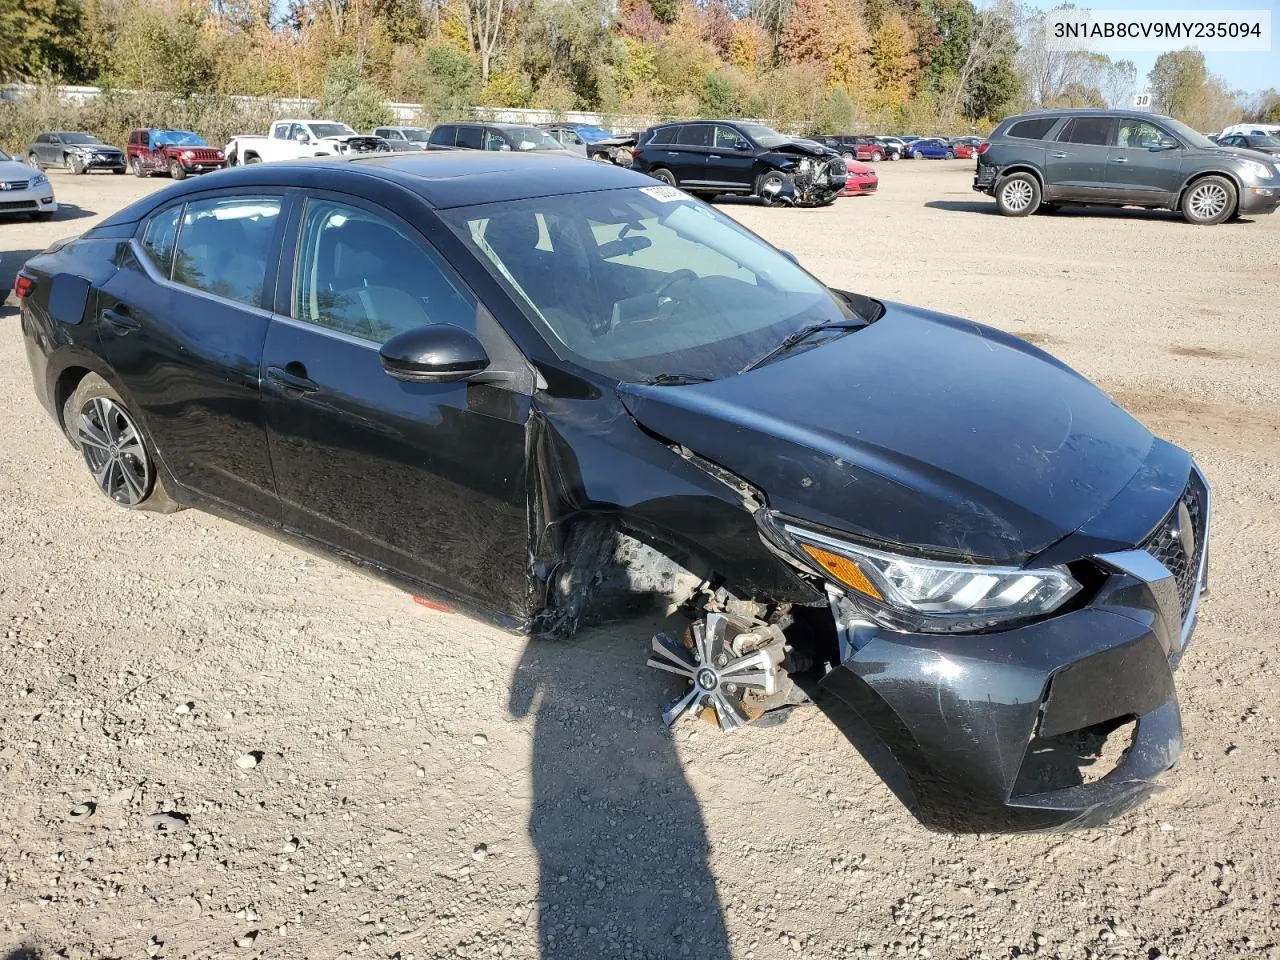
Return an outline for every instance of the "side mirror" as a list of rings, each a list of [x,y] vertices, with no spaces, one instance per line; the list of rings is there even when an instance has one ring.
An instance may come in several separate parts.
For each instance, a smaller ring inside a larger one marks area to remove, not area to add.
[[[1148,149],[1152,152],[1157,152],[1180,148],[1180,143],[1176,140],[1169,137],[1165,137],[1153,145]]]
[[[301,143],[307,143],[310,139],[309,135],[304,131],[300,131],[294,137],[295,141]]]
[[[747,151],[751,149],[750,144],[746,140],[740,139],[735,144],[735,149],[741,151]]]
[[[384,370],[395,379],[411,382],[441,383],[463,381],[485,370],[489,365],[490,361],[482,345],[472,334],[452,324],[430,324],[402,332],[386,341],[379,351]]]
[[[779,248],[779,252],[788,259],[797,265],[801,264],[798,258],[792,251]]]

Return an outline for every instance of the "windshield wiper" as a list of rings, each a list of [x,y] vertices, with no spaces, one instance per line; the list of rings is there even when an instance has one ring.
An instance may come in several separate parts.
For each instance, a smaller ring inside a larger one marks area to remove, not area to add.
[[[844,320],[833,320],[814,323],[801,328],[788,336],[777,346],[742,369],[739,373],[746,373],[759,367],[789,351],[819,331],[830,329],[838,329],[849,330],[858,329],[866,325],[864,321]]]
[[[710,382],[713,378],[705,376],[679,373],[661,373],[637,382],[648,385],[673,386]]]

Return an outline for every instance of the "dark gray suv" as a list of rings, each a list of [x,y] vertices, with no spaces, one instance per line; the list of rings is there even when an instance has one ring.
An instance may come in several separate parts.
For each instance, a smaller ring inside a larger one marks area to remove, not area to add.
[[[1175,119],[1141,112],[1079,109],[1043,111],[1005,119],[991,135],[989,147],[978,156],[974,190],[993,196],[1002,215],[1023,216],[1063,204],[1131,205],[1180,211],[1187,221],[1197,224],[1218,224],[1234,216],[1272,213],[1280,203],[1280,164],[1258,153],[1219,145]]]

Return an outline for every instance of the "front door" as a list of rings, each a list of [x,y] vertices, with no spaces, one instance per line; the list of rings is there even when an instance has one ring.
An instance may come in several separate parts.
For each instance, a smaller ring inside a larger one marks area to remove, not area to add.
[[[267,445],[258,372],[270,314],[263,306],[272,294],[274,273],[265,267],[277,259],[285,194],[256,191],[252,194],[223,194],[174,204],[154,213],[122,256],[122,267],[98,291],[98,330],[104,353],[152,437],[166,466],[179,482],[197,493],[278,524],[279,510]]]
[[[732,127],[715,125],[712,148],[708,156],[706,178],[707,182],[730,189],[750,191],[754,188],[752,178],[754,155],[748,142]]]
[[[1107,167],[1108,179],[1107,188],[1117,200],[1141,204],[1171,205],[1180,190],[1182,178],[1181,170],[1183,148],[1163,146],[1177,141],[1152,122],[1134,118],[1123,118],[1118,121],[1115,144],[1109,150]]]
[[[1046,166],[1047,184],[1053,195],[1045,199],[1101,200],[1108,197],[1106,186],[1108,156],[1113,142],[1114,118],[1106,116],[1075,116],[1066,123],[1055,142],[1047,144]]]
[[[286,528],[410,578],[480,602],[497,611],[514,614],[525,609],[527,555],[525,435],[531,400],[496,383],[415,383],[393,379],[381,366],[378,347],[396,333],[431,323],[452,323],[487,339],[476,318],[493,323],[420,234],[390,212],[348,197],[318,194],[307,199],[297,232],[292,296],[277,299],[278,313],[271,323],[261,361],[270,445]],[[282,261],[293,268],[292,247]],[[501,352],[485,342],[491,357]]]

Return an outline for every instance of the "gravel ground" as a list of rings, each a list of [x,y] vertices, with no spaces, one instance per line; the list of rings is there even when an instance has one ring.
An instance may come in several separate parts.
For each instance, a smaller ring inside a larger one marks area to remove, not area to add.
[[[0,957],[20,958],[655,957],[1274,958],[1280,955],[1278,675],[1274,628],[1280,609],[1271,563],[1280,561],[1280,329],[1275,318],[1280,217],[1199,229],[1163,213],[1081,211],[1011,221],[969,189],[970,161],[881,164],[882,193],[810,212],[723,206],[833,283],[986,321],[1042,344],[1103,385],[1161,434],[1194,450],[1216,489],[1211,596],[1179,675],[1187,748],[1164,793],[1102,830],[1037,837],[955,837],[925,832],[827,720],[803,709],[785,724],[726,737],[692,721],[667,734],[657,714],[672,689],[643,663],[650,624],[619,625],[566,645],[533,644],[460,616],[429,611],[394,589],[240,526],[190,510],[166,518],[117,510],[100,495],[33,397],[14,310],[0,312],[0,840]],[[53,224],[0,223],[0,281],[49,240],[78,230],[166,181],[53,173],[63,211]]]

